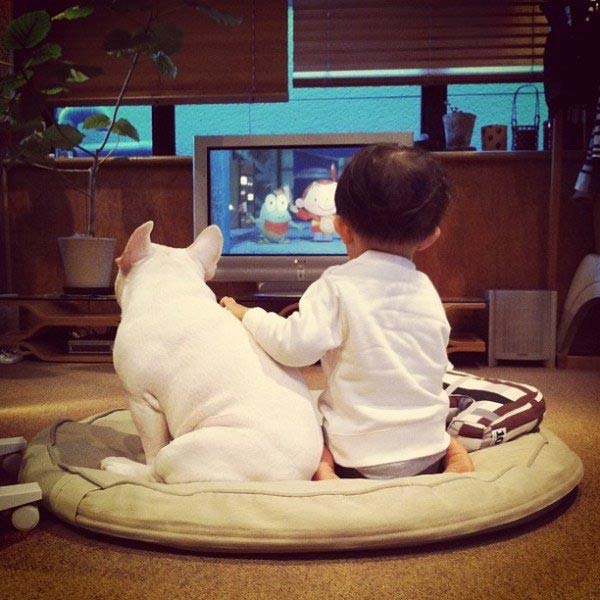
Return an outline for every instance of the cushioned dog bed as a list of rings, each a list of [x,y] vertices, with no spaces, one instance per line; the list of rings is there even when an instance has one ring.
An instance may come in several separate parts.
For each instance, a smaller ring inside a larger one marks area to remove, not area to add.
[[[315,482],[162,484],[134,482],[98,468],[105,456],[122,455],[142,462],[143,451],[129,412],[122,410],[92,417],[82,422],[63,422],[41,432],[27,447],[20,480],[40,483],[45,505],[58,516],[75,525],[95,532],[195,550],[233,552],[296,552],[398,547],[450,539],[506,527],[546,509],[571,492],[583,475],[582,462],[560,439],[544,428],[506,443],[471,453],[477,472],[468,474],[440,474],[381,481],[355,479]]]

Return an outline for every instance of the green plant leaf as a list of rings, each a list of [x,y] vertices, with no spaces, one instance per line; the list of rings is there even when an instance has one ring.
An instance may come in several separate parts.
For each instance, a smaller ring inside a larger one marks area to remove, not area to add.
[[[113,127],[112,132],[118,135],[128,137],[134,140],[139,142],[140,138],[138,133],[136,129],[128,120],[122,118],[115,121]]]
[[[88,78],[96,77],[103,74],[104,72],[102,68],[94,65],[90,65],[72,64],[73,68],[82,73]]]
[[[74,147],[79,145],[83,140],[85,136],[76,128],[70,125],[60,125],[56,124],[51,126],[42,133],[42,139],[52,148],[57,148],[63,150],[70,150]]]
[[[65,83],[68,79],[70,75],[70,71],[74,63],[67,61],[57,60],[59,61],[52,61],[48,63],[44,66],[44,71],[47,76],[55,80],[60,83]]]
[[[9,51],[16,50],[30,49],[38,44],[46,38],[51,28],[51,22],[50,15],[45,11],[35,11],[26,13],[15,19],[9,24],[3,36],[2,40],[4,48]]]
[[[27,62],[27,66],[33,66],[41,64],[53,59],[58,59],[62,54],[62,49],[58,44],[48,43],[38,47]]]
[[[185,4],[193,7],[198,11],[206,15],[214,21],[223,25],[230,26],[238,26],[244,21],[241,17],[233,15],[232,14],[220,11],[205,3],[198,0],[184,0]]]
[[[183,35],[181,30],[177,25],[170,23],[159,23],[151,31],[153,38],[153,49],[154,53],[159,52],[163,52],[164,54],[171,55],[177,52],[181,49]]]
[[[46,63],[44,67],[44,72],[46,76],[51,77],[59,83],[73,83],[86,81],[90,78],[104,73],[101,68],[91,65],[84,65],[76,64],[71,61],[56,60]]]
[[[11,74],[7,76],[0,79],[0,96],[4,98],[11,98],[17,90],[25,85],[26,81],[25,77],[21,74]]]
[[[84,72],[83,72],[72,66],[69,70],[69,74],[67,78],[66,77],[66,82],[71,83],[82,83],[90,79]]]
[[[94,8],[90,6],[82,6],[77,5],[72,7],[71,7],[60,13],[51,18],[54,20],[72,20],[77,19],[84,18],[90,15],[94,12]]]
[[[109,127],[111,123],[111,119],[107,115],[103,113],[95,113],[85,119],[82,125],[83,129],[92,129],[96,130],[101,129],[105,129]]]
[[[162,76],[172,79],[176,78],[177,74],[177,68],[176,66],[168,55],[164,53],[159,51],[151,55],[151,61],[156,67],[159,71]]]
[[[52,87],[44,89],[41,90],[42,94],[43,94],[47,96],[52,96],[57,95],[61,93],[65,93],[69,91],[69,88],[66,87],[61,85],[57,85]]]
[[[27,136],[21,140],[18,148],[17,157],[22,157],[30,161],[43,162],[47,159],[52,147],[44,137],[41,132],[36,132],[31,135]]]

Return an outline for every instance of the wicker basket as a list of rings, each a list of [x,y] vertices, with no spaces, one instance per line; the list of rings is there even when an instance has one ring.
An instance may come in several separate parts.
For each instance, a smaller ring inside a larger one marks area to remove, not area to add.
[[[536,87],[530,83],[517,88],[513,97],[511,126],[512,130],[512,150],[538,150],[538,136],[540,116],[540,108],[539,93]],[[526,88],[532,88],[535,92],[535,112],[533,125],[519,125],[517,119],[517,101],[519,92]]]

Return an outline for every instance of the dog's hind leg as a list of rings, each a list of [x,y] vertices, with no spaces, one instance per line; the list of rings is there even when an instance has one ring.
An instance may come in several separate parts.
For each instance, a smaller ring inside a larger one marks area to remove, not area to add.
[[[139,463],[124,457],[107,457],[101,461],[101,469],[123,475],[135,479],[147,481],[159,481],[154,472],[154,462],[157,455],[170,441],[169,429],[164,415],[156,398],[147,392],[138,397],[132,397],[130,401],[130,413],[140,436],[146,459],[146,464]]]
[[[139,397],[133,397],[130,401],[130,410],[132,418],[140,436],[146,459],[146,464],[151,465],[159,451],[170,442],[170,433],[165,416],[160,407],[158,400],[151,393],[145,392]]]

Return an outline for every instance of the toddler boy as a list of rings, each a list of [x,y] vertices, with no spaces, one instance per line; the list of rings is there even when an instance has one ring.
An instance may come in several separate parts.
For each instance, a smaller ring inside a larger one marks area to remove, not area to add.
[[[413,255],[431,246],[440,236],[439,225],[449,201],[448,184],[442,168],[432,156],[419,150],[384,144],[363,148],[348,162],[337,184],[335,228],[348,250],[349,262],[328,269],[301,297],[298,311],[287,318],[256,308],[247,309],[226,296],[220,303],[238,317],[264,350],[284,366],[308,366],[320,359],[328,385],[318,400],[326,443],[316,479],[335,478],[335,464],[352,475],[379,479],[408,476],[426,472],[436,472],[441,462],[449,472],[473,471],[473,465],[465,449],[445,431],[449,400],[441,385],[448,363],[446,352],[450,329],[440,298],[428,277],[415,269]]]

